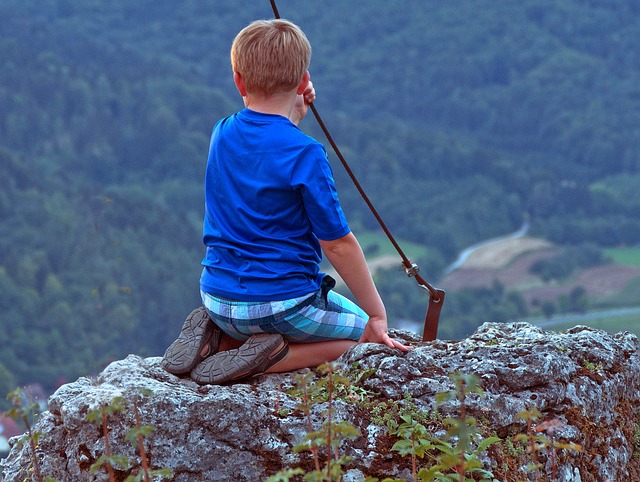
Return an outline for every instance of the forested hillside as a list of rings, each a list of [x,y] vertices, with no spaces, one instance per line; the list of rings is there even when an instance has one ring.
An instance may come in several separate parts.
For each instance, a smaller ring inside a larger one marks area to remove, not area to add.
[[[4,0],[0,4],[0,341],[0,386],[36,381],[52,386],[59,380],[98,370],[108,358],[128,354],[159,355],[177,333],[186,314],[198,303],[198,280],[201,257],[202,181],[210,131],[216,120],[242,107],[232,84],[227,51],[236,32],[253,19],[273,17],[268,1],[248,0],[184,1]],[[561,245],[634,246],[640,242],[640,66],[637,43],[640,33],[640,4],[635,0],[504,0],[313,2],[279,1],[280,14],[303,26],[314,47],[311,71],[318,95],[317,106],[371,199],[397,237],[426,247],[422,268],[432,280],[467,245],[515,230],[528,218],[532,233]],[[355,233],[376,229],[376,223],[338,163],[334,164],[342,201]],[[392,316],[414,317],[403,273],[392,273],[381,279]],[[321,139],[321,133],[310,116],[300,127]],[[468,330],[450,321],[447,334],[462,337]],[[504,302],[519,303],[501,292]]]

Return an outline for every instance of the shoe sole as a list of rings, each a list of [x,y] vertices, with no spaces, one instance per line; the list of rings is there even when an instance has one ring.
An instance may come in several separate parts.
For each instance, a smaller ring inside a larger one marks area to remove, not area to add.
[[[161,362],[162,367],[167,371],[175,375],[186,375],[205,358],[218,351],[221,335],[221,331],[210,318],[204,307],[199,307],[189,314],[184,323],[179,336],[167,349]],[[205,355],[200,354],[205,346],[210,347]]]
[[[269,368],[286,357],[289,349],[288,343],[278,334],[261,333],[250,337],[241,347],[218,353],[204,360],[193,369],[190,376],[195,381],[201,384],[219,384],[239,380],[263,373]]]

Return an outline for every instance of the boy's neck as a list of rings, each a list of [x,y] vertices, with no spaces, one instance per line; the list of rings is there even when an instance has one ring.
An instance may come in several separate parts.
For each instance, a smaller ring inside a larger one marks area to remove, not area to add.
[[[254,111],[267,114],[275,114],[290,118],[296,101],[296,92],[285,92],[267,96],[262,96],[249,94],[243,98],[245,107]]]

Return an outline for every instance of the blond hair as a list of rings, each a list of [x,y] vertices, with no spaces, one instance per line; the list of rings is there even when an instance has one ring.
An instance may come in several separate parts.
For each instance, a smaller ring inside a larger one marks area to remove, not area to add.
[[[268,95],[296,89],[309,67],[311,54],[311,46],[306,36],[300,28],[287,20],[256,20],[240,31],[234,40],[231,50],[231,63],[234,72],[238,72],[243,77],[247,92]]]

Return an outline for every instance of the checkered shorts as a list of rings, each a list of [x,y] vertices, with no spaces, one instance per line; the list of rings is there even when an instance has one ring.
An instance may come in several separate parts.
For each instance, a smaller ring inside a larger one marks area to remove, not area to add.
[[[330,290],[335,282],[329,277],[325,277],[322,288],[318,292],[292,299],[270,302],[253,302],[235,301],[201,292],[203,303],[213,321],[227,334],[234,339],[245,340],[255,333],[280,333],[288,342],[303,343],[345,339],[357,341],[361,337],[368,318],[365,312],[354,303],[343,296]]]

